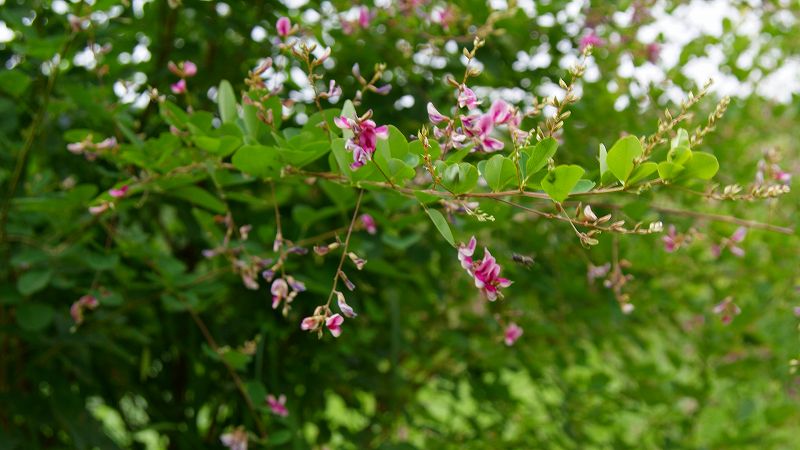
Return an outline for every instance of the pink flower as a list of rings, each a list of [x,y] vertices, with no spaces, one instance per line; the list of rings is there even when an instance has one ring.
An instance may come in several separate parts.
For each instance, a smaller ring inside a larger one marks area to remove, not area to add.
[[[339,337],[342,331],[341,329],[341,325],[345,319],[339,314],[334,314],[327,319],[325,324],[328,329],[334,337]]]
[[[489,114],[491,117],[494,125],[504,124],[508,122],[512,119],[513,115],[513,110],[504,100],[498,99],[493,102],[490,108]]]
[[[357,317],[357,313],[346,303],[346,300],[342,292],[334,291],[337,298],[337,304],[340,310],[345,316],[349,318],[353,318]]]
[[[110,203],[106,202],[104,202],[98,205],[90,206],[89,209],[90,214],[97,216],[109,209],[110,205]]]
[[[671,253],[675,251],[679,248],[680,244],[676,231],[675,225],[670,225],[668,229],[668,233],[662,237],[662,241],[666,252]]]
[[[496,261],[487,248],[484,248],[484,257],[480,262],[474,261],[472,257],[474,253],[476,245],[476,241],[473,235],[468,245],[459,245],[458,252],[458,258],[461,264],[474,279],[475,286],[486,296],[489,301],[495,301],[498,297],[502,298],[501,288],[509,287],[512,283],[510,280],[500,277],[501,267]]]
[[[372,18],[368,8],[364,6],[362,6],[359,11],[359,16],[358,21],[360,28],[367,28],[369,25]]]
[[[733,255],[741,258],[745,256],[745,250],[737,245],[743,241],[746,236],[747,230],[745,227],[739,227],[729,238],[725,238],[718,244],[712,245],[711,250],[713,255],[718,258],[724,249],[728,249]]]
[[[361,214],[360,219],[362,224],[365,229],[369,234],[374,235],[377,233],[377,228],[375,220],[371,215],[367,214]]]
[[[349,166],[353,171],[365,165],[369,161],[376,150],[377,139],[388,139],[388,127],[384,125],[382,126],[376,126],[375,122],[371,120],[354,120],[341,116],[334,119],[335,124],[341,129],[351,130],[355,136],[348,139],[345,145],[346,150],[353,152],[353,163]]]
[[[278,35],[285,38],[290,34],[292,26],[290,20],[286,17],[280,17],[276,23],[276,28]]]
[[[188,60],[183,62],[183,68],[184,76],[187,77],[192,77],[196,75],[197,71],[197,66],[192,61],[188,61]]]
[[[579,44],[579,48],[581,52],[588,46],[598,47],[603,45],[604,41],[592,30],[586,35],[581,38]]]
[[[735,316],[739,315],[741,312],[740,308],[734,303],[731,297],[727,297],[713,308],[713,313],[719,316],[723,324],[726,325],[730,324]]]
[[[594,266],[593,264],[589,264],[587,271],[587,278],[589,283],[592,284],[596,279],[600,278],[604,278],[609,273],[611,266],[610,262],[599,266]]]
[[[457,99],[459,107],[463,108],[466,107],[470,110],[476,108],[479,103],[475,94],[474,91],[465,85],[462,84],[459,89],[459,94]]]
[[[661,46],[657,43],[651,43],[646,46],[647,55],[647,59],[652,63],[654,63],[658,61],[661,51]]]
[[[523,333],[523,329],[516,324],[512,322],[506,328],[504,332],[504,341],[507,346],[511,346],[521,337]]]
[[[121,198],[125,196],[129,188],[129,186],[125,185],[121,187],[116,189],[110,189],[109,191],[109,195],[114,198]]]
[[[793,312],[796,317],[800,318],[800,306],[796,306],[793,308]]]
[[[238,427],[232,431],[221,435],[220,439],[223,445],[231,450],[248,450],[248,438],[247,433],[243,427]]]
[[[471,271],[473,263],[472,257],[476,248],[477,241],[473,235],[467,245],[459,244],[458,251],[458,258],[463,268],[471,275]]]
[[[773,178],[777,181],[784,184],[789,185],[791,182],[792,175],[789,173],[784,171],[775,165],[773,168]]]
[[[504,148],[503,142],[489,136],[494,128],[494,121],[491,114],[484,114],[482,115],[462,116],[462,123],[464,126],[464,130],[467,135],[472,138],[476,145],[476,150],[481,151],[491,152],[500,150]]]
[[[301,323],[301,330],[308,331],[312,331],[318,328],[318,327],[322,319],[318,316],[311,316],[303,319]]]
[[[197,66],[191,61],[187,60],[177,64],[171,61],[168,64],[168,68],[170,72],[177,76],[181,78],[189,78],[195,76],[197,73]]]
[[[427,111],[431,122],[436,125],[445,120],[449,120],[447,116],[442,115],[435,107],[430,101],[427,105]]]
[[[270,394],[266,396],[266,401],[271,411],[275,414],[282,417],[287,417],[289,413],[285,405],[286,401],[286,396],[282,394],[276,398],[274,395]]]
[[[286,282],[283,278],[278,278],[273,281],[270,289],[272,296],[272,308],[277,309],[283,299],[287,298],[289,294],[288,291],[288,286]]]
[[[99,306],[99,302],[96,297],[89,295],[84,295],[72,304],[70,308],[70,314],[72,318],[76,325],[80,325],[83,321],[83,313],[85,309],[94,310]]]
[[[185,93],[187,89],[186,81],[182,78],[177,82],[173,84],[170,85],[170,89],[174,94],[179,95]]]

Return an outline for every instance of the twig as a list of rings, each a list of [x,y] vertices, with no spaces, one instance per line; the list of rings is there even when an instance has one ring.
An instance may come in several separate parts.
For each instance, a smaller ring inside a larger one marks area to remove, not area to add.
[[[336,272],[334,276],[332,288],[326,303],[326,309],[329,310],[330,304],[336,290],[344,262],[347,257],[350,238],[355,225],[364,191],[365,190],[361,189],[356,203],[351,221],[348,228],[344,244],[343,245],[342,254]]]

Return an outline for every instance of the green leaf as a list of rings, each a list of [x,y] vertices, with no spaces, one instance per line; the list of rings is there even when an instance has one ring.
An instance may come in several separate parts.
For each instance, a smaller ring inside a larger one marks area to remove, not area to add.
[[[286,148],[278,148],[278,158],[285,163],[298,168],[302,167],[318,159],[328,153],[331,149],[331,145],[326,139],[325,141],[309,142],[298,150]]]
[[[30,295],[43,289],[49,284],[52,275],[52,271],[45,269],[40,269],[38,270],[31,270],[21,275],[17,281],[17,288],[20,293],[26,296]]]
[[[194,204],[205,208],[213,212],[221,214],[226,212],[226,208],[225,203],[204,189],[198,186],[191,185],[169,190],[168,195],[182,199]]]
[[[688,147],[684,146],[678,146],[670,149],[667,155],[667,159],[668,161],[676,164],[685,165],[687,161],[691,158],[693,153]]]
[[[434,209],[426,208],[426,212],[439,232],[451,246],[455,246],[455,242],[449,225],[442,213]]]
[[[564,201],[569,195],[572,190],[578,183],[585,171],[582,167],[575,165],[560,165],[546,175],[543,179],[541,183],[544,190],[552,199],[558,202]]]
[[[165,101],[160,104],[160,114],[168,124],[176,127],[180,129],[186,128],[189,116],[185,111],[170,101]]]
[[[609,151],[607,157],[607,162],[609,170],[614,174],[620,182],[625,183],[633,170],[634,166],[634,160],[643,153],[643,149],[641,143],[637,137],[630,135],[618,140]]]
[[[220,116],[223,123],[234,123],[238,118],[236,97],[232,85],[226,80],[221,80],[218,90],[218,104]]]
[[[493,191],[497,192],[514,180],[516,177],[516,169],[513,162],[507,157],[498,154],[490,158],[485,165],[483,175],[487,183]]]
[[[25,92],[31,83],[31,79],[26,75],[20,71],[16,70],[5,70],[0,72],[0,91],[4,91],[12,97],[17,98],[21,97]]]
[[[578,194],[587,192],[591,190],[595,186],[595,182],[591,180],[585,179],[580,179],[570,192],[570,195]]]
[[[703,152],[693,152],[692,156],[685,165],[685,169],[681,177],[692,178],[698,178],[708,180],[714,177],[719,168],[719,164],[715,156],[709,153]]]
[[[265,178],[279,174],[280,168],[277,158],[277,151],[275,148],[261,145],[245,145],[238,149],[231,160],[234,166],[241,171],[257,177]]]
[[[683,146],[683,147],[690,148],[690,144],[688,132],[682,128],[678,130],[676,135],[671,142],[671,148]]]
[[[599,146],[599,156],[598,156],[600,172],[601,180],[604,173],[608,172],[607,155],[607,151],[605,145],[601,143]]]
[[[197,147],[212,154],[222,157],[226,157],[235,151],[242,144],[241,139],[234,136],[211,137],[207,136],[194,136],[194,142]]]
[[[468,163],[459,163],[448,166],[444,171],[442,180],[444,185],[455,194],[462,194],[471,191],[477,185],[478,179],[478,170],[472,165]]]
[[[403,159],[409,153],[409,145],[403,133],[395,127],[391,125],[388,126],[389,132],[389,136],[386,142],[388,143],[391,155],[394,158]]]
[[[634,169],[629,178],[627,184],[632,185],[637,182],[645,179],[652,174],[657,171],[658,165],[657,163],[651,161],[647,161],[639,165]]]
[[[526,165],[526,175],[529,176],[537,172],[546,166],[549,159],[553,157],[557,150],[558,146],[557,142],[555,139],[548,137],[538,143],[534,146],[523,148],[522,151],[528,154],[528,159]]]
[[[36,302],[24,302],[17,307],[16,312],[16,320],[20,327],[24,330],[33,332],[42,330],[48,326],[52,322],[55,315],[55,310],[49,305]]]
[[[428,151],[432,161],[439,159],[441,155],[441,148],[438,142],[433,139],[429,140],[430,147]],[[410,152],[421,157],[425,154],[425,150],[421,141],[419,139],[412,141],[408,144]]]
[[[658,169],[659,177],[663,180],[669,180],[673,179],[679,175],[684,169],[682,165],[675,163],[666,161],[658,164]]]

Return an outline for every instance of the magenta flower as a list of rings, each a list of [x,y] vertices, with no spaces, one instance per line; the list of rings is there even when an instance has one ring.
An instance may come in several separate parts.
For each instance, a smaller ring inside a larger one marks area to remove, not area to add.
[[[477,100],[476,93],[468,87],[462,84],[459,89],[459,94],[457,99],[459,107],[462,108],[466,107],[470,110],[474,109],[478,106],[479,102]]]
[[[374,235],[377,233],[377,227],[375,219],[371,215],[367,214],[363,214],[359,217],[364,228],[369,234]]]
[[[378,138],[383,139],[388,139],[388,127],[384,125],[382,126],[376,126],[375,122],[371,120],[356,120],[350,119],[344,116],[334,118],[335,124],[341,129],[351,130],[355,135],[348,139],[345,145],[346,150],[353,152],[353,162],[350,166],[351,170],[356,170],[364,165],[371,160],[376,148]]]
[[[276,30],[279,36],[284,37],[284,38],[290,35],[292,26],[290,20],[286,17],[280,17],[276,23]]]
[[[486,296],[489,301],[495,301],[498,297],[502,298],[501,288],[505,288],[510,286],[512,282],[506,278],[500,277],[501,267],[496,261],[487,248],[484,248],[484,258],[480,261],[474,261],[472,257],[476,247],[476,241],[473,235],[468,245],[460,244],[458,250],[458,258],[461,264],[474,279],[475,286]]]
[[[792,174],[786,172],[781,169],[777,165],[773,165],[773,178],[777,181],[788,186],[791,182]]]
[[[796,306],[793,308],[793,312],[796,317],[800,318],[800,306]]]
[[[523,333],[523,329],[516,324],[512,322],[506,328],[504,332],[504,341],[507,346],[511,346],[521,337]]]
[[[359,11],[359,16],[358,21],[360,28],[367,28],[369,25],[372,17],[369,10],[366,6],[362,6]]]
[[[109,190],[109,195],[114,198],[120,198],[124,197],[129,189],[129,186],[125,185],[121,187]]]
[[[647,59],[652,63],[656,63],[660,56],[661,50],[661,46],[657,43],[651,43],[646,46],[647,55]]]
[[[221,435],[220,440],[224,446],[232,450],[248,450],[248,438],[247,433],[243,427],[238,427],[232,431]]]
[[[713,313],[719,316],[723,324],[726,325],[730,324],[735,316],[739,315],[741,312],[740,308],[734,303],[731,297],[727,297],[713,308]]]
[[[328,329],[334,337],[339,337],[342,331],[341,329],[341,325],[345,319],[339,314],[335,314],[326,320],[325,324]]]
[[[181,78],[183,79],[181,79],[175,83],[170,85],[170,89],[174,94],[179,95],[184,93],[187,91],[187,87],[185,79]]]
[[[579,44],[579,49],[582,53],[588,46],[598,47],[603,45],[604,41],[592,30],[587,34],[580,39]]]
[[[286,397],[283,393],[276,398],[274,395],[270,394],[266,396],[266,401],[271,411],[275,414],[282,417],[287,417],[289,413],[285,405],[286,403]]]

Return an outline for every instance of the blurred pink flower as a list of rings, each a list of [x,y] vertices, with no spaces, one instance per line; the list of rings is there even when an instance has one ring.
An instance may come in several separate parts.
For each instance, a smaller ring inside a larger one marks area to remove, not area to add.
[[[474,261],[472,257],[476,247],[476,241],[473,235],[468,245],[460,244],[458,250],[458,258],[463,268],[473,277],[475,285],[486,297],[490,301],[495,301],[498,297],[502,298],[501,288],[505,288],[510,286],[512,282],[505,278],[499,276],[502,269],[488,250],[488,248],[484,248],[484,258],[480,261]]]
[[[590,32],[582,37],[579,42],[579,49],[581,52],[585,50],[585,48],[589,46],[598,47],[603,45],[604,41],[596,34],[594,30],[591,30]]]
[[[724,325],[728,325],[732,322],[733,318],[741,313],[741,309],[737,305],[733,303],[732,297],[727,297],[713,308],[713,313],[721,317],[720,319]]]
[[[232,431],[221,435],[220,439],[223,445],[231,450],[248,450],[248,438],[247,433],[243,427],[238,427]]]
[[[114,198],[119,198],[124,197],[129,189],[129,186],[125,185],[119,188],[110,189],[109,191],[109,195]]]
[[[523,329],[516,324],[512,322],[506,328],[504,332],[504,341],[507,346],[512,346],[523,334]]]
[[[186,81],[183,78],[181,79],[175,83],[170,85],[170,89],[174,94],[179,95],[185,93],[187,89]]]
[[[276,23],[276,30],[279,36],[286,37],[290,34],[292,26],[290,20],[286,17],[280,17]]]
[[[374,235],[377,233],[377,227],[375,219],[371,215],[367,214],[363,214],[359,217],[364,228],[369,234]]]
[[[288,410],[285,405],[286,403],[286,397],[283,393],[276,398],[274,395],[270,394],[266,396],[266,401],[272,413],[282,417],[287,417],[289,414]]]

